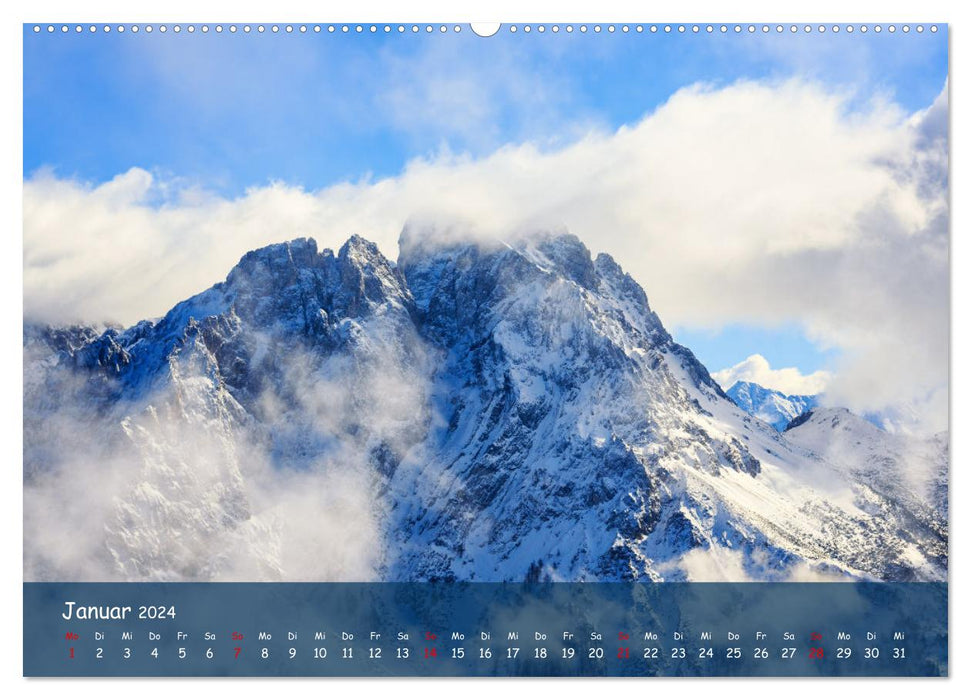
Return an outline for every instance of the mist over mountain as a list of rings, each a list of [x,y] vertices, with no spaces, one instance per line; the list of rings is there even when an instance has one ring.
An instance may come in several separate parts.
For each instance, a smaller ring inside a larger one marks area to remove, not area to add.
[[[851,415],[819,412],[784,433],[735,405],[690,351],[672,340],[639,285],[608,255],[595,256],[573,235],[544,233],[502,241],[442,240],[426,231],[405,229],[397,262],[388,261],[374,244],[354,235],[336,253],[304,238],[248,252],[220,283],[175,306],[164,317],[121,329],[24,325],[25,580],[522,580],[528,576],[554,580],[813,580],[817,579],[942,580],[947,571],[947,435],[925,440],[890,435]]]

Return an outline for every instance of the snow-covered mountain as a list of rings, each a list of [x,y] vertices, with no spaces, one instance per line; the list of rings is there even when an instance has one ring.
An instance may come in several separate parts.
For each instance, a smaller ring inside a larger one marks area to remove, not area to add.
[[[914,449],[862,421],[842,421],[847,445],[859,438],[866,448],[828,451],[825,428],[814,418],[782,434],[735,406],[688,349],[672,341],[637,283],[606,254],[594,258],[575,236],[543,234],[501,242],[441,242],[427,231],[404,231],[397,264],[364,239],[354,236],[336,254],[305,238],[247,253],[224,281],[173,308],[165,317],[123,329],[24,327],[25,563],[27,579],[216,580],[523,580],[526,576],[565,580],[776,580],[842,577],[900,580],[943,579],[947,566],[946,436]],[[902,483],[899,472],[927,475]]]
[[[818,397],[814,395],[788,395],[776,390],[769,389],[753,382],[737,381],[725,392],[735,403],[747,413],[764,421],[781,432],[793,419],[818,405]]]
[[[890,434],[873,425],[870,421],[841,408],[817,408],[795,419],[785,433],[788,440],[833,466],[845,480],[859,483],[861,491],[861,502],[874,503],[889,510],[884,513],[888,520],[897,521],[903,530],[918,534],[918,538],[930,542],[938,539],[936,557],[945,560],[948,525],[948,465],[949,441],[946,433],[920,438],[904,434]]]

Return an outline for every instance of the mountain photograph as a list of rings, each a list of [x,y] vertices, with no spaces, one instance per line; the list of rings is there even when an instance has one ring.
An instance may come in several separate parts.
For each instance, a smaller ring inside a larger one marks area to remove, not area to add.
[[[22,311],[23,571],[24,582],[774,582],[947,582],[949,573],[951,425],[950,93],[947,25],[827,25],[534,24],[497,26],[489,37],[464,24],[285,25],[23,25]]]
[[[351,236],[336,253],[302,238],[246,253],[224,280],[173,307],[165,316],[123,329],[24,325],[25,565],[30,580],[226,580],[524,581],[530,576],[552,581],[805,580],[935,581],[947,577],[947,433],[920,440],[886,433],[848,411],[746,385],[723,391],[690,349],[676,343],[650,306],[644,289],[607,254],[596,255],[569,233],[536,233],[513,240],[437,242],[420,230],[405,230],[396,263],[361,236]],[[79,514],[62,510],[70,495],[82,495]]]

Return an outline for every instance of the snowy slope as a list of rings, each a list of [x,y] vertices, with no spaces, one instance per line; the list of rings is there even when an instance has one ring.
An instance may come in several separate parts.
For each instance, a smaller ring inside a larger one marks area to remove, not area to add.
[[[357,236],[335,254],[304,238],[246,254],[224,282],[176,306],[164,318],[121,330],[25,328],[25,562],[28,578],[208,580],[521,580],[528,575],[558,580],[782,580],[798,578],[942,579],[946,574],[946,436],[913,450],[864,421],[842,422],[847,443],[865,442],[867,449],[827,452],[828,435],[812,420],[781,434],[733,404],[689,350],[673,342],[641,289],[608,255],[593,257],[577,237],[547,233],[495,243],[437,243],[422,231],[405,231],[397,265]],[[53,514],[78,489],[87,495],[84,508]],[[903,472],[935,475],[917,485],[898,478]],[[893,479],[877,468],[888,458],[896,465]]]
[[[924,553],[945,568],[947,559],[949,441],[946,432],[924,438],[901,434],[890,434],[874,426],[871,422],[844,409],[828,408],[814,410],[798,419],[786,432],[787,439],[831,465],[842,478],[855,485],[861,507],[888,509],[887,519],[900,523],[903,543],[898,543],[910,550],[931,545]]]
[[[788,395],[781,392],[763,387],[753,382],[737,381],[725,392],[735,403],[746,412],[771,425],[779,431],[783,431],[793,419],[818,405],[818,397],[814,395]]]

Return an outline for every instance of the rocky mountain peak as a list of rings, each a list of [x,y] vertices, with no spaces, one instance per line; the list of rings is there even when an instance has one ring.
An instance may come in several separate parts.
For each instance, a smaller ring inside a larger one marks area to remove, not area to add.
[[[85,534],[91,555],[110,550],[113,556],[92,577],[207,579],[231,576],[243,542],[258,578],[501,581],[539,575],[556,580],[693,579],[724,559],[756,580],[786,580],[801,562],[852,577],[938,579],[946,566],[946,448],[940,441],[916,447],[854,422],[849,414],[821,412],[781,435],[731,402],[690,350],[674,342],[648,304],[644,290],[608,255],[593,257],[579,238],[559,231],[492,241],[415,227],[404,232],[397,266],[366,239],[353,235],[335,254],[305,237],[246,253],[224,281],[176,305],[163,319],[105,332],[83,329],[25,331],[25,489],[38,504],[61,496],[42,492],[58,481],[33,476],[121,464],[117,483],[132,486],[103,498],[104,518]],[[201,533],[185,561],[158,556],[158,538],[178,538],[188,521]],[[342,564],[347,538],[365,530],[366,568]],[[26,562],[28,570],[77,576],[72,561]],[[306,518],[328,522],[339,546],[310,558],[324,529]],[[96,434],[95,445],[62,454],[56,447]],[[902,477],[927,463],[926,478],[901,489]],[[290,543],[294,528],[307,536],[300,547]],[[842,451],[824,452],[836,435]],[[334,561],[324,574],[312,566]]]
[[[238,284],[245,280],[258,279],[287,280],[292,279],[303,269],[319,268],[323,265],[329,251],[325,251],[323,255],[319,254],[316,241],[312,238],[299,238],[287,242],[272,244],[246,253],[228,275],[226,284]]]

